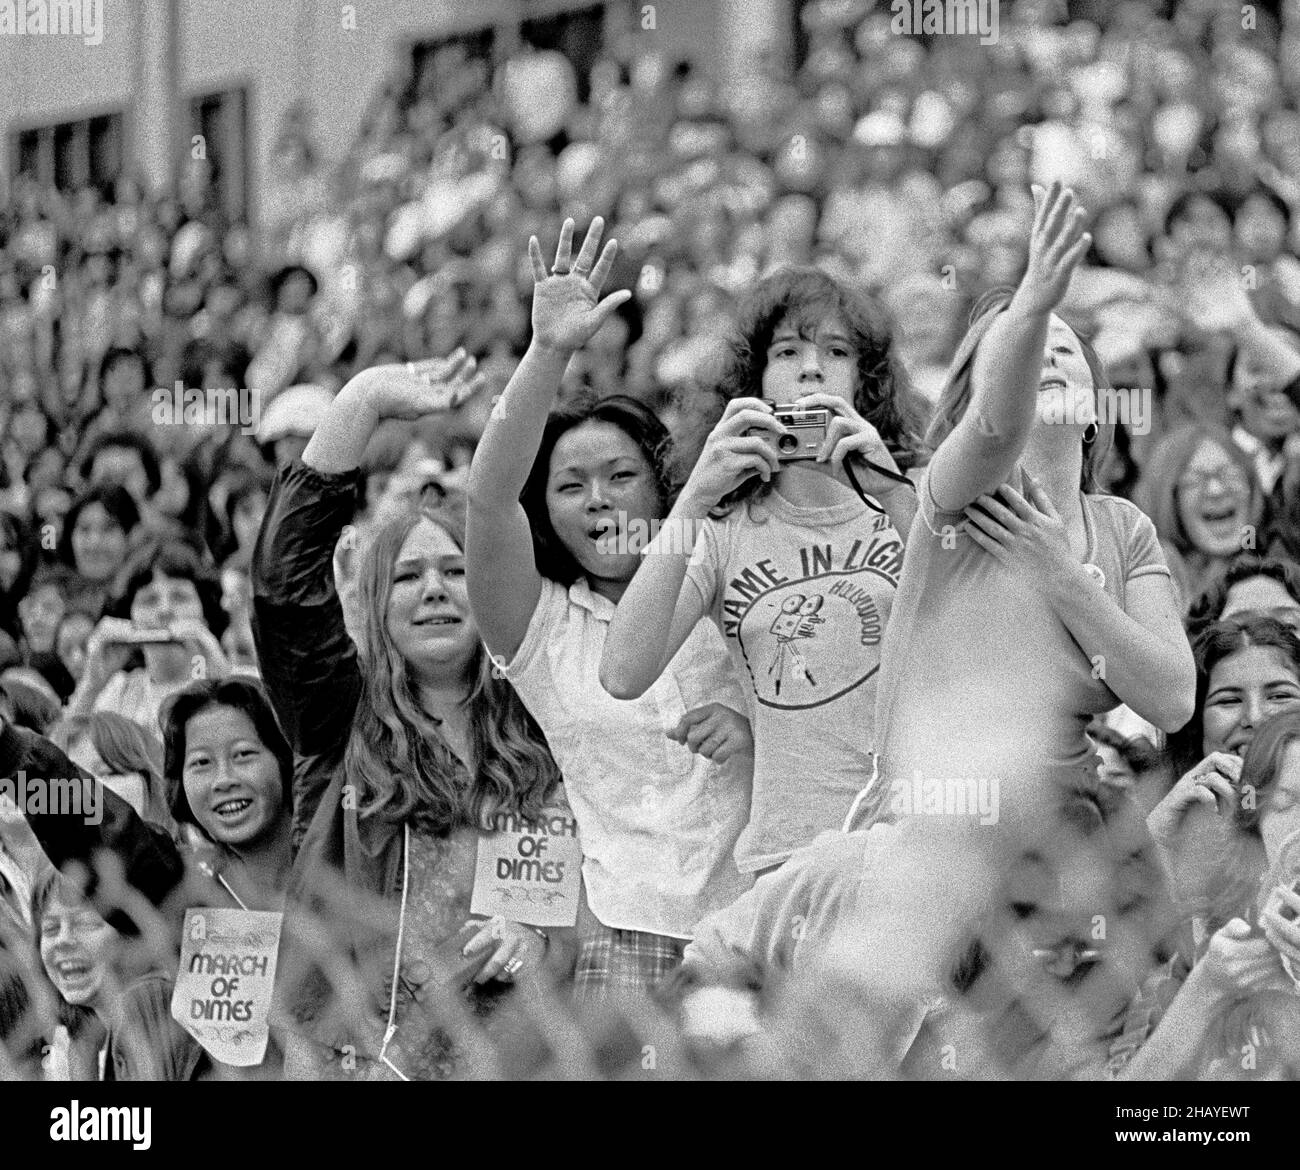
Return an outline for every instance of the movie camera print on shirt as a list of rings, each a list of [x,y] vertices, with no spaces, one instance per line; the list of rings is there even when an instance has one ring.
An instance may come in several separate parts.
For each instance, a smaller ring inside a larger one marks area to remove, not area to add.
[[[757,702],[775,708],[804,709],[827,704],[866,682],[878,671],[885,623],[902,567],[903,547],[885,516],[874,519],[874,535],[850,542],[812,543],[798,548],[798,575],[785,574],[768,559],[755,560],[727,583],[723,597],[724,635],[737,640],[748,668]]]

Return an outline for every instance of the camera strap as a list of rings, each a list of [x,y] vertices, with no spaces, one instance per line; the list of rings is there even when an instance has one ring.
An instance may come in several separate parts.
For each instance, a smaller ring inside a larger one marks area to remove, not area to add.
[[[860,483],[851,465],[851,456],[842,462],[845,472],[854,490],[868,508],[882,515],[886,514],[885,509],[877,505],[867,494]],[[860,459],[867,469],[883,477],[905,485],[915,491],[915,484],[905,475],[877,464],[859,455],[855,457]]]

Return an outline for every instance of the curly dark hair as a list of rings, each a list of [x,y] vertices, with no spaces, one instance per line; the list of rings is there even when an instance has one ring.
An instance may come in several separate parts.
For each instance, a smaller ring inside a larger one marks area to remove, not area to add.
[[[875,427],[902,470],[919,464],[921,409],[895,351],[888,317],[867,295],[840,282],[818,268],[783,267],[760,281],[741,302],[733,330],[727,339],[728,357],[714,388],[726,401],[745,396],[758,396],[773,336],[783,323],[794,327],[801,337],[808,337],[824,322],[838,318],[844,325],[857,352],[858,387],[853,400],[854,409]],[[744,499],[754,498],[771,488],[756,475],[721,501],[718,511],[726,511]]]

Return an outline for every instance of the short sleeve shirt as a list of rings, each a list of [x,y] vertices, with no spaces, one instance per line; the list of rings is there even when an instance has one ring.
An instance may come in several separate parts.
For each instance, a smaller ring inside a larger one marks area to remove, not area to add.
[[[781,863],[824,831],[841,827],[857,793],[869,783],[874,771],[876,689],[882,644],[903,562],[903,542],[887,515],[872,510],[855,497],[827,507],[798,507],[775,491],[761,501],[704,524],[686,575],[721,631],[749,702],[755,745],[753,811],[737,857],[742,869],[755,871]]]
[[[744,697],[731,674],[724,646],[711,623],[700,621],[652,688],[638,700],[622,701],[611,697],[599,683],[599,665],[615,606],[580,581],[566,588],[546,580],[522,644],[506,670],[507,676],[544,733],[563,776],[584,856],[583,869],[588,905],[602,925],[689,939],[699,918],[734,901],[752,882],[738,871],[733,852],[749,813],[750,781],[748,762],[737,758],[719,766],[667,737],[688,710],[716,701],[744,713]]]
[[[1091,718],[1120,704],[1104,680],[1105,667],[1085,654],[1033,579],[1010,571],[962,532],[964,513],[939,510],[931,493],[928,470],[919,487],[920,507],[910,535],[906,562],[884,648],[877,722],[881,744],[880,779],[887,784],[932,780],[997,778],[1008,785],[1033,777],[1069,778],[1092,770],[1094,751],[1084,731]],[[1082,495],[1090,583],[1123,609],[1130,583],[1145,576],[1170,576],[1151,520],[1132,503],[1112,496]]]

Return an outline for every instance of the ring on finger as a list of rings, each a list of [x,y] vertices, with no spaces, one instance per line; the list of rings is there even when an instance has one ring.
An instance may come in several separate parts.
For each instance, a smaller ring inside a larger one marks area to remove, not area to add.
[[[523,965],[523,960],[515,956],[504,964],[503,970],[508,976],[512,977],[517,974]]]

